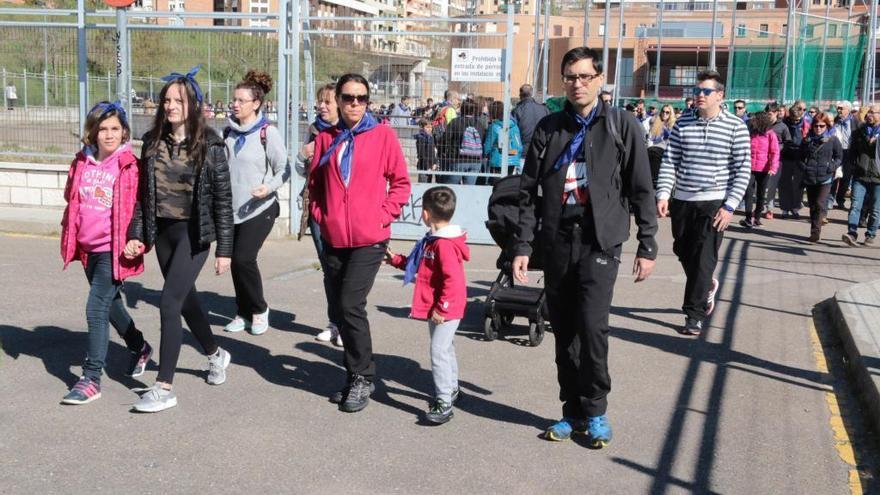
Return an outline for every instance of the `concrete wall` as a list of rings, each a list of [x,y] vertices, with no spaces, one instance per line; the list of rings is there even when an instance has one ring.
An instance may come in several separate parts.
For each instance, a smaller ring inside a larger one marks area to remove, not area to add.
[[[35,208],[46,210],[57,210],[59,219],[66,204],[63,197],[69,167],[64,165],[18,163],[0,163],[0,207]],[[290,188],[286,184],[279,192],[281,214],[275,225],[273,236],[278,237],[286,236],[289,231]]]

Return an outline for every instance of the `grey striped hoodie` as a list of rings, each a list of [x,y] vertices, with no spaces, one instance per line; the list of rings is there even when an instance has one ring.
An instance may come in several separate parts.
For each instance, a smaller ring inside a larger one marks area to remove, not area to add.
[[[722,109],[717,116],[711,119],[702,119],[697,112],[683,115],[675,124],[662,160],[658,178],[656,196],[658,200],[667,200],[671,197],[685,201],[702,201],[723,200],[730,208],[736,208],[741,201],[749,184],[751,168],[750,134],[741,119]]]

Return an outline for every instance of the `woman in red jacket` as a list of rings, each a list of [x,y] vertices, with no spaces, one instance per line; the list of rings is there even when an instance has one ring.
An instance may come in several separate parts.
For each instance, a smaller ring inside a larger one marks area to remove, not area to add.
[[[330,398],[345,412],[357,412],[366,407],[374,387],[373,380],[375,372],[369,323],[366,311],[366,300],[384,256],[390,233],[390,223],[400,215],[402,205],[409,200],[410,184],[406,163],[398,140],[392,128],[380,125],[366,109],[369,102],[369,84],[362,75],[346,74],[338,80],[335,92],[340,119],[337,125],[321,132],[316,139],[309,180],[310,209],[313,218],[320,228],[329,282],[338,298],[336,321],[341,322],[340,331],[344,346],[344,365],[348,374],[347,384]]]

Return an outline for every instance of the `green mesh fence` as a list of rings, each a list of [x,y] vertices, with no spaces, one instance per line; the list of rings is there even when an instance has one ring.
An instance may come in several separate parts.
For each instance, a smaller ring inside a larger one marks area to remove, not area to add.
[[[736,46],[729,66],[730,82],[727,93],[728,98],[740,98],[752,100],[787,100],[802,99],[809,102],[825,102],[844,99],[851,100],[855,99],[864,60],[867,36],[861,33],[859,27],[846,22],[797,15],[789,51],[787,88],[783,88],[785,78],[785,36],[781,33],[768,33],[764,36]]]

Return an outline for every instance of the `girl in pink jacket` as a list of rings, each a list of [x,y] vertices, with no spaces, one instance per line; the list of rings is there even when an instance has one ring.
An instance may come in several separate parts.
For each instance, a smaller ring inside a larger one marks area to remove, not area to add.
[[[82,261],[90,287],[86,309],[88,329],[88,345],[82,376],[62,400],[63,404],[85,404],[101,397],[100,382],[109,344],[109,324],[113,326],[124,340],[132,356],[127,374],[134,377],[142,375],[153,351],[126,311],[121,295],[122,281],[143,271],[143,255],[130,259],[123,256],[127,229],[133,213],[138,191],[138,165],[129,143],[130,131],[124,110],[119,101],[111,103],[104,101],[96,105],[88,114],[82,141],[84,146],[71,163],[64,194],[67,204],[62,221],[61,253],[65,268],[74,260]]]
[[[404,283],[415,282],[411,318],[428,320],[431,342],[431,365],[435,388],[435,396],[426,415],[426,421],[441,425],[453,417],[452,407],[459,394],[458,381],[458,367],[453,342],[454,335],[464,314],[467,296],[464,263],[469,260],[469,250],[466,244],[466,234],[459,226],[450,224],[455,209],[456,195],[449,187],[441,186],[428,189],[422,196],[422,221],[431,228],[430,232],[418,242],[407,257],[387,251],[386,262],[405,271]]]
[[[760,215],[764,208],[769,179],[778,172],[780,160],[780,153],[778,140],[772,129],[771,116],[766,112],[758,112],[752,116],[748,123],[751,139],[751,176],[749,185],[745,195],[745,218],[740,221],[740,225],[747,228],[751,228],[762,224]]]

